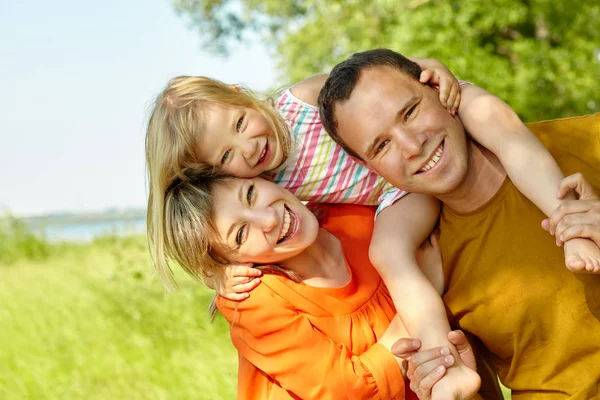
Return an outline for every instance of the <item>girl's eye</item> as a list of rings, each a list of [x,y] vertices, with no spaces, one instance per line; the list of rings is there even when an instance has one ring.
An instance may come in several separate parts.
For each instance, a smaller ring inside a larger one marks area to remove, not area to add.
[[[221,160],[221,164],[222,164],[229,158],[231,151],[232,150],[227,150],[223,155]]]
[[[249,205],[253,204],[252,203],[253,196],[254,192],[254,184],[253,184],[248,188],[247,195],[247,200]]]
[[[382,150],[384,150],[386,145],[389,143],[389,139],[385,139],[387,140],[382,141],[377,147],[375,151],[375,155],[379,154]]]
[[[244,234],[246,229],[246,225],[245,225],[241,227],[237,233],[236,238],[236,243],[238,247],[241,246],[242,243],[244,238]]]
[[[241,129],[243,121],[243,117],[241,117],[237,122],[236,127],[236,131],[239,133]]]

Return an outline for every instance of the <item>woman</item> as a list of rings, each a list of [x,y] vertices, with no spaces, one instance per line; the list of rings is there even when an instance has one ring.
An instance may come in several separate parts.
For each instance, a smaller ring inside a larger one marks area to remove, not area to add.
[[[245,302],[237,303],[219,298],[216,305],[231,324],[231,339],[239,353],[238,398],[249,399],[299,398],[303,399],[372,398],[388,399],[415,398],[404,382],[402,362],[391,354],[391,346],[406,333],[396,314],[390,295],[369,261],[368,248],[373,226],[373,209],[348,205],[322,206],[325,215],[319,221],[308,208],[288,191],[264,179],[214,178],[194,177],[186,182],[179,181],[170,187],[165,198],[165,252],[192,275],[223,281],[225,266],[231,263],[251,262],[262,267],[265,274],[260,285]],[[437,357],[430,374],[432,379],[443,374],[452,361]]]

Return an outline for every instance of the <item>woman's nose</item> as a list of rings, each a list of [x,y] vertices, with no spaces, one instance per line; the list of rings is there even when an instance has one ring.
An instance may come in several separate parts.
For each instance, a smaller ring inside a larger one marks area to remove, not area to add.
[[[271,207],[265,207],[263,208],[254,208],[255,213],[254,217],[254,221],[258,227],[259,226],[261,230],[265,232],[269,232],[276,228],[279,223],[279,219],[275,208]]]

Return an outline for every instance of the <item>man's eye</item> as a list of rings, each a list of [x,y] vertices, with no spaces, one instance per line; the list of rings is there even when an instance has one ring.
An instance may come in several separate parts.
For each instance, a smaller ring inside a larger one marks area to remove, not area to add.
[[[244,234],[246,229],[246,225],[243,225],[238,231],[236,237],[236,243],[238,247],[241,246],[242,243],[244,238]]]
[[[222,164],[229,158],[231,151],[232,150],[227,150],[223,155],[221,160],[221,164]]]
[[[415,110],[417,106],[416,104],[414,105],[409,109],[405,115],[405,119],[406,119],[412,115]]]
[[[375,155],[379,154],[382,150],[384,150],[386,146],[389,142],[389,140],[384,140],[379,144],[375,150]]]
[[[254,184],[253,184],[248,188],[247,195],[247,200],[249,205],[253,204],[252,203],[253,196],[254,192]]]
[[[241,129],[243,121],[243,117],[241,117],[237,122],[236,127],[236,131],[239,133]]]

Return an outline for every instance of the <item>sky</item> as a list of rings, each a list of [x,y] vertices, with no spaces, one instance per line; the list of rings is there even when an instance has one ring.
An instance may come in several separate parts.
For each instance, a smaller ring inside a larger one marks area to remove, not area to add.
[[[145,207],[147,193],[144,160],[144,136],[149,107],[154,97],[163,89],[170,78],[179,75],[205,75],[230,83],[242,83],[258,92],[277,86],[275,63],[264,47],[257,43],[238,45],[227,59],[202,51],[199,33],[189,28],[188,20],[175,14],[169,0],[107,0],[103,1],[59,0],[4,1],[0,2],[0,211],[20,216],[60,212],[93,212],[113,208]]]

